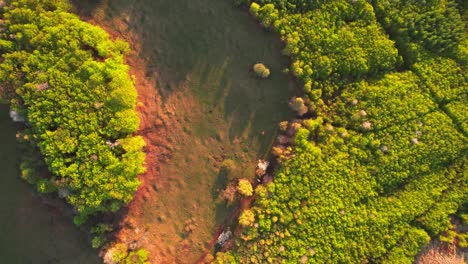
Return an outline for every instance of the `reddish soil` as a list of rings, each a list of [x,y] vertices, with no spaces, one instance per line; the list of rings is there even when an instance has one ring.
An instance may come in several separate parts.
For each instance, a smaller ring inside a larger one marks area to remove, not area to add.
[[[207,250],[201,255],[195,263],[204,263],[207,256],[213,248],[214,248],[221,233],[235,221],[239,216],[242,211],[247,209],[251,207],[255,197],[251,197],[245,198],[240,201],[240,205],[232,211],[231,211],[224,224],[220,225],[217,229],[209,243]],[[238,226],[234,231],[234,237],[229,240],[221,250],[224,251],[228,250],[232,245],[232,243],[235,237],[238,237],[239,233],[242,231],[242,227]]]
[[[141,182],[134,198],[121,217],[120,228],[116,236],[116,242],[121,242],[133,247],[149,249],[151,263],[171,263],[172,261],[157,254],[157,251],[151,250],[151,245],[141,243],[141,239],[147,232],[146,228],[143,232],[138,232],[140,223],[135,220],[140,215],[144,203],[148,200],[152,200],[155,204],[157,201],[157,197],[153,187],[155,183],[162,184],[164,180],[160,175],[160,165],[169,161],[171,154],[171,144],[167,139],[169,133],[177,133],[177,129],[166,114],[169,111],[165,107],[162,99],[156,88],[156,74],[151,77],[146,75],[147,63],[143,58],[140,58],[137,52],[139,48],[134,36],[120,34],[111,27],[102,23],[98,23],[91,19],[88,22],[101,26],[110,34],[113,39],[121,38],[127,41],[131,46],[131,52],[126,57],[126,62],[130,68],[130,74],[135,82],[135,86],[138,92],[138,99],[137,108],[140,118],[140,126],[137,133],[143,137],[146,143],[145,151],[146,155],[145,163],[146,165],[146,172],[138,176]]]
[[[131,52],[126,58],[126,62],[130,67],[130,73],[135,82],[135,86],[139,94],[137,106],[141,121],[139,129],[137,133],[143,137],[146,143],[146,172],[139,176],[141,184],[133,200],[121,214],[119,228],[115,236],[115,242],[121,242],[132,248],[144,248],[150,252],[149,258],[152,263],[189,263],[189,258],[193,262],[201,253],[191,252],[193,248],[197,247],[208,253],[214,246],[218,234],[214,234],[212,242],[206,241],[201,245],[195,238],[195,242],[190,239],[179,239],[180,234],[174,234],[168,239],[166,233],[175,233],[179,231],[171,221],[176,221],[172,219],[156,221],[159,215],[153,216],[149,219],[147,210],[153,210],[153,205],[166,206],[173,206],[164,201],[167,196],[171,196],[170,185],[174,184],[174,176],[179,175],[172,171],[175,161],[171,160],[174,148],[179,148],[183,145],[190,144],[192,139],[183,130],[187,120],[196,120],[203,119],[201,108],[189,94],[187,87],[182,86],[179,90],[172,93],[163,100],[157,89],[157,72],[152,72],[150,77],[147,73],[147,61],[139,56],[136,37],[129,35],[124,36],[120,34],[111,27],[101,22],[97,23],[91,19],[87,22],[98,24],[105,29],[114,39],[119,38],[125,39],[131,46]],[[222,159],[213,154],[213,163],[219,163]],[[230,215],[229,220],[234,219],[238,214],[237,210]],[[173,216],[161,213],[162,218],[172,218]],[[179,192],[188,187],[184,185],[179,188]],[[194,226],[204,225],[198,221]],[[224,225],[217,229],[222,232]],[[164,190],[155,190],[157,186]],[[199,219],[202,221],[211,221],[207,219]],[[188,184],[183,182],[176,182],[180,184]],[[197,202],[192,205],[197,208]],[[186,154],[193,157],[193,153]],[[207,153],[198,153],[203,156]],[[178,219],[178,223],[184,219]],[[158,222],[169,222],[162,224]],[[194,141],[195,145],[200,144]]]

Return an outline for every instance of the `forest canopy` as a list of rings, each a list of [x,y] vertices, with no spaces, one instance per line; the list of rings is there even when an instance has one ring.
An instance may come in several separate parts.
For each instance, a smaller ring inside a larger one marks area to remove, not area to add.
[[[412,263],[416,255],[430,240],[451,228],[450,217],[460,212],[462,206],[468,202],[468,176],[465,166],[467,154],[467,128],[466,105],[468,98],[467,43],[465,7],[454,1],[361,1],[244,0],[235,2],[249,6],[250,13],[267,29],[278,32],[285,45],[284,54],[291,58],[290,72],[304,84],[304,98],[294,98],[305,110],[298,112],[303,119],[291,122],[283,131],[296,131],[291,144],[273,148],[281,165],[273,180],[265,189],[256,190],[254,207],[250,210],[255,214],[255,222],[247,226],[231,251],[219,254],[218,263],[229,257],[240,263]]]
[[[140,183],[137,176],[145,170],[143,164],[145,156],[143,150],[145,143],[141,137],[133,135],[139,126],[139,118],[135,108],[137,94],[123,57],[128,48],[127,44],[120,40],[113,41],[105,31],[82,21],[76,16],[67,12],[69,6],[67,1],[16,0],[8,2],[2,12],[4,27],[0,34],[1,69],[0,74],[0,84],[6,88],[3,97],[8,97],[11,103],[11,109],[26,117],[27,127],[18,137],[21,141],[40,151],[51,174],[46,176],[35,172],[33,167],[41,162],[30,158],[21,163],[22,177],[32,183],[36,183],[40,192],[52,192],[56,191],[76,209],[75,224],[81,224],[91,215],[101,212],[114,212],[131,200]]]

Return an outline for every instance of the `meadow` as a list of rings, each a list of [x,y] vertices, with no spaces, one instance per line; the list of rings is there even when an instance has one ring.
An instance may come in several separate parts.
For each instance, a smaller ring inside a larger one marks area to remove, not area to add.
[[[154,259],[189,263],[198,258],[206,251],[212,252],[212,239],[219,226],[225,224],[230,211],[236,206],[228,206],[218,197],[219,191],[225,188],[229,178],[244,177],[253,179],[257,160],[268,157],[270,149],[276,138],[278,123],[291,118],[293,114],[288,107],[288,98],[299,92],[290,78],[281,71],[287,66],[287,60],[280,52],[283,46],[275,36],[263,31],[249,15],[228,1],[112,1],[95,4],[90,1],[76,3],[78,14],[93,23],[103,26],[117,36],[125,38],[133,51],[130,56],[138,58],[138,63],[130,61],[137,79],[145,78],[150,82],[140,85],[157,91],[155,110],[154,119],[144,121],[162,124],[155,129],[154,136],[166,138],[167,156],[160,164],[151,164],[157,167],[155,180],[145,192],[145,198],[134,201],[124,221],[131,222],[139,230],[124,228],[118,237],[127,242],[137,238],[151,253]],[[251,70],[252,65],[258,62],[264,62],[271,70],[271,78],[259,80]],[[232,160],[236,168],[227,175],[221,169],[224,160]],[[193,231],[185,231],[186,225],[192,225]]]

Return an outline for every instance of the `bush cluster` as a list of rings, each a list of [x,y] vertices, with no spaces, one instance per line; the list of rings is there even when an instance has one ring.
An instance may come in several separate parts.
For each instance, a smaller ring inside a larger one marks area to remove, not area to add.
[[[253,70],[258,77],[264,78],[268,78],[270,74],[270,70],[263,64],[262,63],[261,63],[254,64],[253,69]]]

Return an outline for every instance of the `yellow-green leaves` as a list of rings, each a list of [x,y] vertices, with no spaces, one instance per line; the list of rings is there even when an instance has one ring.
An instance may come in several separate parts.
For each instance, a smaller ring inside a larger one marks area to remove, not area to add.
[[[243,226],[250,226],[254,223],[255,219],[255,215],[253,211],[251,210],[245,210],[240,214],[239,219],[239,224]]]
[[[67,1],[16,0],[11,3],[11,8],[7,9],[4,15],[7,25],[6,33],[0,33],[0,50],[7,52],[2,55],[0,82],[14,87],[16,94],[11,100],[12,108],[25,112],[31,131],[29,143],[38,146],[53,177],[49,179],[36,180],[28,167],[23,168],[23,177],[29,181],[36,182],[39,192],[53,192],[59,187],[67,191],[66,200],[77,209],[76,224],[82,224],[89,216],[98,212],[115,211],[130,201],[139,184],[137,175],[144,171],[143,138],[131,136],[139,128],[139,118],[135,108],[137,94],[133,82],[128,73],[128,67],[124,64],[123,53],[128,50],[128,45],[120,40],[116,42],[112,41],[104,30],[81,21],[75,15],[64,12]]]
[[[252,184],[246,179],[240,179],[238,183],[238,185],[237,189],[240,194],[244,196],[251,196],[253,195],[253,191]]]

